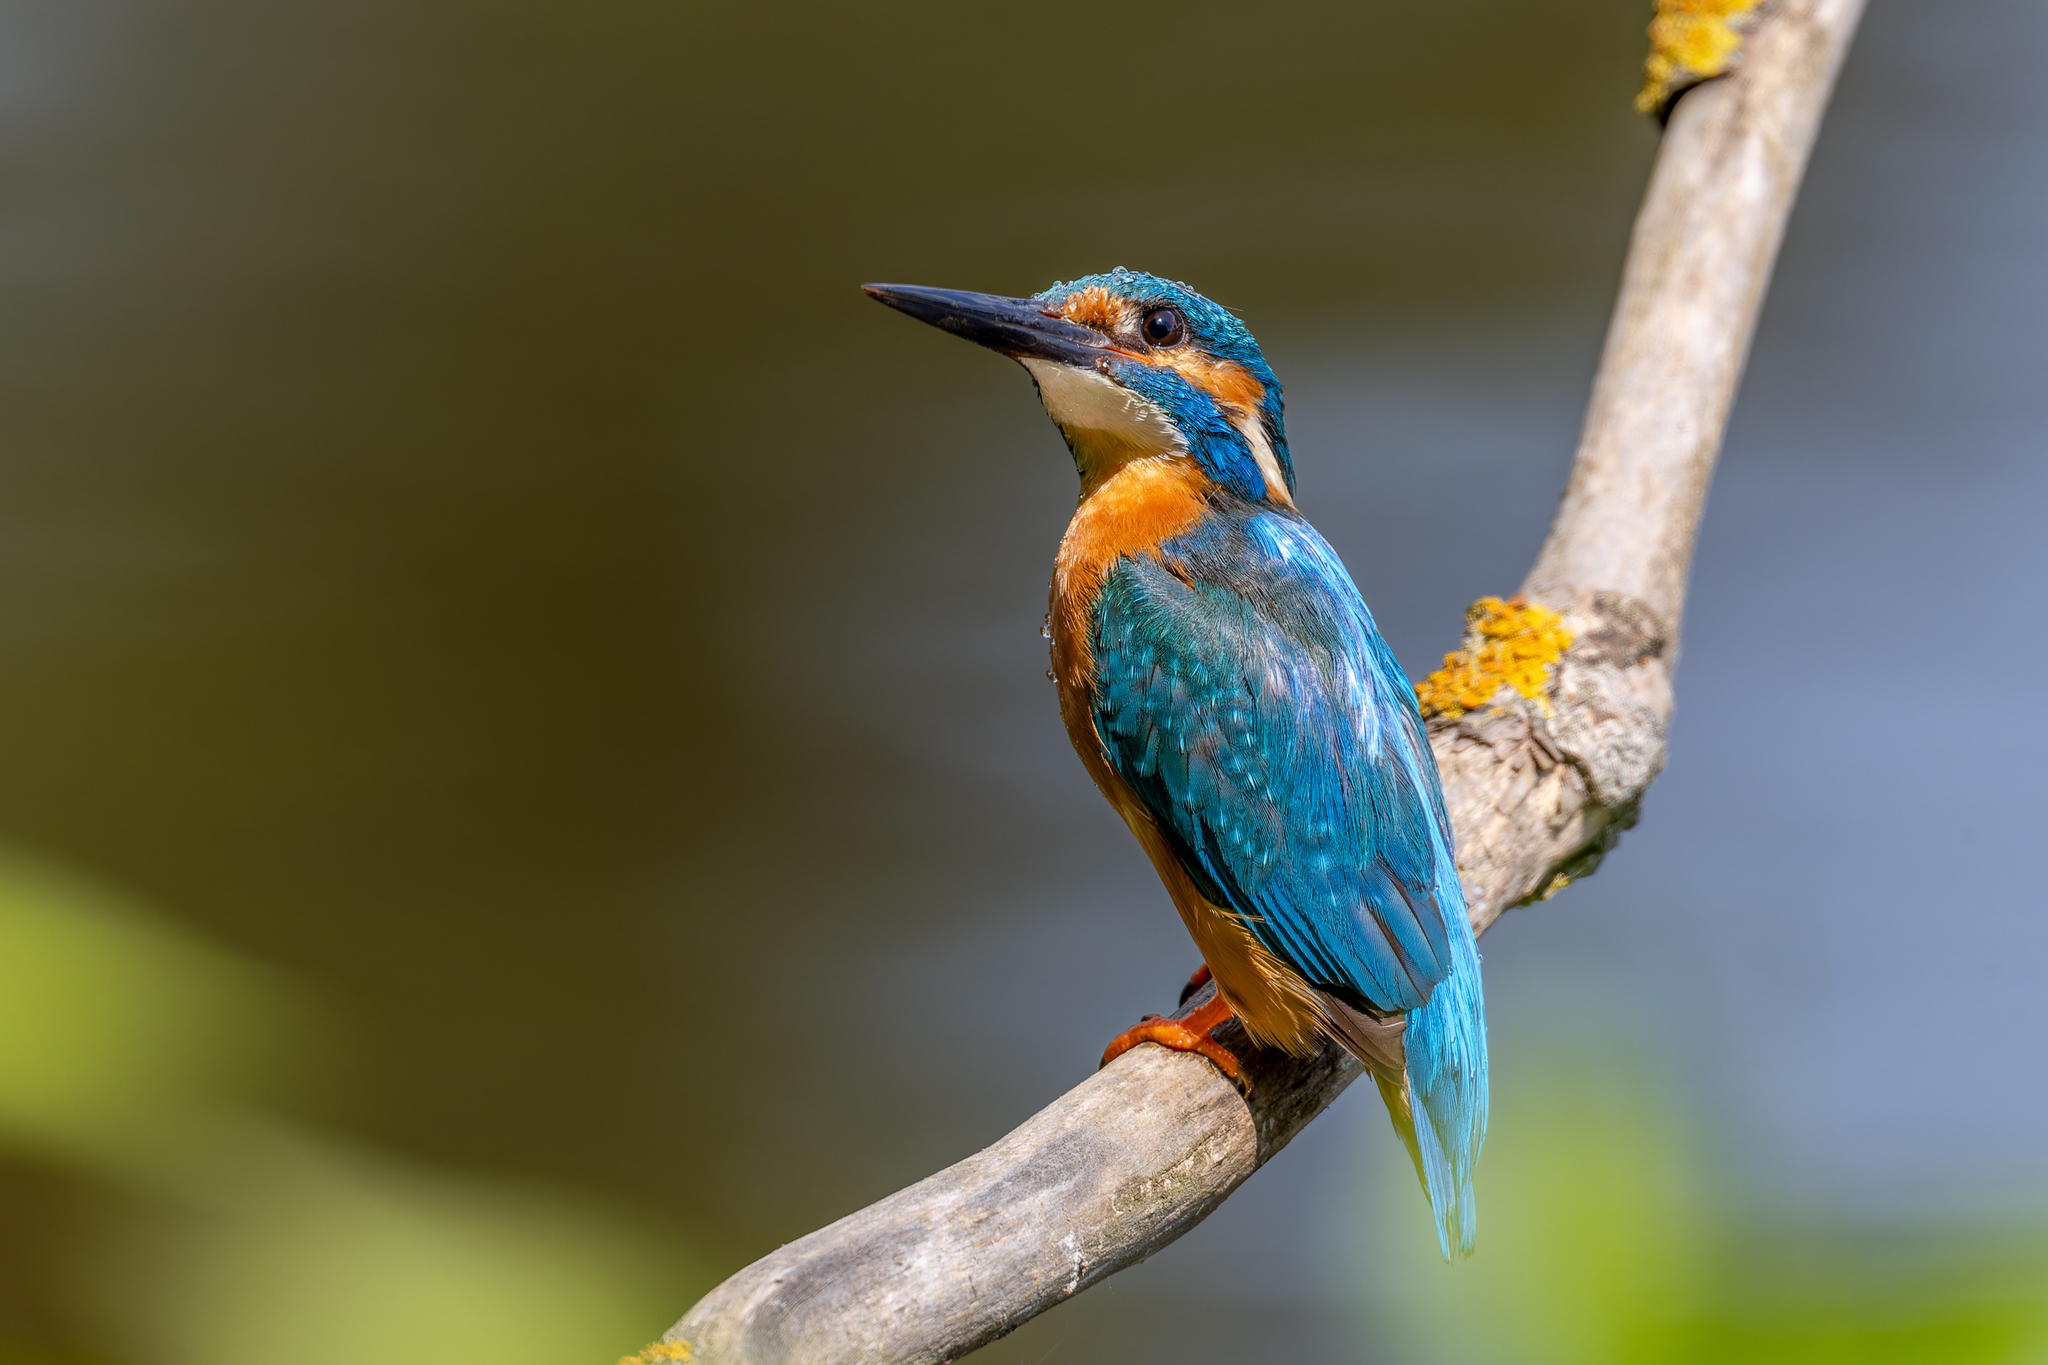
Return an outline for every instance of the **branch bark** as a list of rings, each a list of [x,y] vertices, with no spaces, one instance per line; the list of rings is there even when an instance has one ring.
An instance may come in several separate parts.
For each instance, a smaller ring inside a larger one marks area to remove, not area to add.
[[[1675,106],[1635,230],[1573,470],[1551,532],[1522,590],[1563,613],[1576,641],[1558,664],[1548,710],[1505,689],[1484,709],[1431,727],[1459,845],[1459,865],[1475,930],[1591,871],[1627,826],[1664,761],[1680,620],[1697,525],[1760,304],[1829,91],[1864,0],[1766,0],[1745,40],[1738,69],[1686,93]],[[1248,1099],[1200,1057],[1141,1046],[1089,1078],[992,1147],[779,1250],[732,1276],[693,1308],[647,1357],[726,1365],[928,1365],[956,1359],[1170,1243],[1202,1220],[1362,1073],[1335,1046],[1305,1061],[1257,1049],[1229,1024],[1218,1037],[1247,1063]]]

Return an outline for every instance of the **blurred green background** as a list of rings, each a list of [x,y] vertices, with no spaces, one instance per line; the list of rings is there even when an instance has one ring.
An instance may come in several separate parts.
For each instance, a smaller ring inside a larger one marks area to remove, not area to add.
[[[1018,292],[1118,263],[1184,278],[1246,316],[1285,381],[1304,508],[1340,549],[1411,672],[1454,644],[1463,605],[1520,578],[1556,499],[1655,135],[1629,108],[1644,41],[1642,0],[1400,5],[677,6],[458,0],[0,0],[0,1365],[606,1363],[654,1337],[723,1273],[989,1142],[1087,1072],[1104,1039],[1170,997],[1195,958],[1150,871],[1065,748],[1037,630],[1073,473],[1020,373],[860,299],[867,278]],[[1486,940],[1498,1087],[1476,1261],[1446,1269],[1375,1099],[1352,1095],[1192,1236],[978,1356],[991,1362],[2048,1360],[2048,926],[2034,869],[2048,722],[2030,703],[2048,663],[2030,592],[2046,574],[2048,309],[2048,11],[2032,0],[1873,0],[1781,263],[1702,544],[1671,767],[1609,868]]]

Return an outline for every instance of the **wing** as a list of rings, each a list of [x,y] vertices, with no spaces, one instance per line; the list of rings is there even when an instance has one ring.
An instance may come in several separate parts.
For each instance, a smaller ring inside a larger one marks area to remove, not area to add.
[[[1149,807],[1206,897],[1241,914],[1258,939],[1317,986],[1359,995],[1381,1010],[1417,1010],[1451,968],[1445,914],[1440,887],[1457,897],[1448,823],[1414,695],[1333,549],[1300,518],[1246,507],[1162,547],[1160,559],[1137,555],[1120,561],[1105,581],[1095,615],[1096,727],[1114,769]]]

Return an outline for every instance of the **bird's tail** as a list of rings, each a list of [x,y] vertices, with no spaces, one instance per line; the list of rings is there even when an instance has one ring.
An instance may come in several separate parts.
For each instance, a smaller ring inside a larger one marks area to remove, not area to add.
[[[1394,1122],[1409,1151],[1434,1213],[1443,1256],[1472,1254],[1477,1221],[1471,1180],[1488,1125],[1487,1055],[1483,993],[1476,943],[1461,913],[1453,927],[1451,972],[1436,986],[1424,1007],[1406,1014],[1404,1076],[1399,1084],[1376,1068],[1374,1075]]]

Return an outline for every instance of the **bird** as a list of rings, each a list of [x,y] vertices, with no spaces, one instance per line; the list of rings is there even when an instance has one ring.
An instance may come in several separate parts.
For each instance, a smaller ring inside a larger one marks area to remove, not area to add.
[[[1213,980],[1212,999],[1180,1021],[1149,1017],[1110,1045],[1103,1063],[1142,1041],[1200,1053],[1241,1084],[1241,1063],[1210,1034],[1233,1013],[1254,1043],[1308,1057],[1332,1039],[1372,1074],[1428,1197],[1444,1257],[1471,1255],[1477,1225],[1472,1180],[1488,1122],[1487,1052],[1480,962],[1455,865],[1455,842],[1417,696],[1337,553],[1298,510],[1279,382],[1240,317],[1181,283],[1120,267],[1018,297],[895,284],[863,285],[874,300],[1022,363],[1079,473],[1079,502],[1057,550],[1049,604],[1052,673],[1067,734],[1092,780],[1145,850],[1204,959],[1190,987]]]

